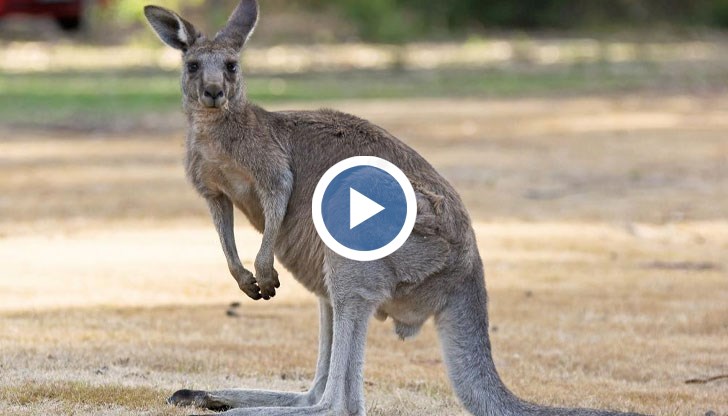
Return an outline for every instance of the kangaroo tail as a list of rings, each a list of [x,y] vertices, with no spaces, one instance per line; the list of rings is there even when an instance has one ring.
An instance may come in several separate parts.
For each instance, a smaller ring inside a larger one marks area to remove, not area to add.
[[[548,407],[530,403],[522,400],[509,391],[499,377],[492,358],[488,329],[487,301],[482,266],[478,265],[474,273],[457,283],[458,287],[453,290],[445,307],[436,317],[436,323],[450,379],[456,393],[462,403],[473,415],[480,416],[643,416],[638,414],[589,409]]]

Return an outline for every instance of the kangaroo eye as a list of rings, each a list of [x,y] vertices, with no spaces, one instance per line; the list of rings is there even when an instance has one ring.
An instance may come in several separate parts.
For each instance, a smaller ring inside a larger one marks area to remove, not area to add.
[[[195,62],[190,62],[186,64],[187,70],[189,73],[193,73],[197,72],[199,68],[199,64]]]
[[[229,62],[226,64],[226,68],[229,72],[233,73],[237,72],[238,68],[238,64],[235,62]]]

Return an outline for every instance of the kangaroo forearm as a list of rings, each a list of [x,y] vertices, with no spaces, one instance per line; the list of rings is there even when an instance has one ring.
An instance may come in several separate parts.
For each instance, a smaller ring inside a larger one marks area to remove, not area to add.
[[[287,198],[285,198],[285,204],[282,199],[277,201],[272,201],[264,205],[271,205],[264,208],[265,218],[265,225],[261,245],[258,253],[256,257],[256,263],[264,263],[272,265],[275,242],[278,236],[285,213],[285,207],[287,203]]]
[[[256,258],[256,266],[265,266],[272,267],[274,248],[286,211],[292,188],[292,179],[290,171],[286,171],[277,177],[274,185],[259,190],[258,194],[262,205],[265,222],[264,230],[260,249]]]
[[[288,202],[290,195],[290,187],[291,181],[286,179],[284,175],[283,180],[279,177],[277,181],[273,182],[275,185],[259,190],[259,196],[263,210],[265,221],[263,236],[260,249],[255,261],[256,281],[263,299],[268,299],[275,296],[275,289],[280,286],[277,271],[273,268],[274,258],[274,247],[285,215]]]
[[[228,265],[231,274],[241,290],[254,300],[261,299],[260,290],[252,273],[244,268],[240,260],[237,250],[234,233],[234,216],[233,205],[230,199],[223,194],[217,196],[207,198],[208,203],[213,221],[217,230]]]
[[[207,200],[213,222],[218,233],[224,254],[229,268],[232,272],[243,267],[239,257],[236,245],[234,233],[234,216],[233,205],[230,199],[223,194],[217,196],[208,198]]]

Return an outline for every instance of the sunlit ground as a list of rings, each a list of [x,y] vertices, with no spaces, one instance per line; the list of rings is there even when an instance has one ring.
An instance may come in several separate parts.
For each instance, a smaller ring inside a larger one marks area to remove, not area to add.
[[[728,380],[686,384],[687,380],[728,375],[728,141],[728,99],[718,94],[697,97],[654,93],[640,96],[620,94],[556,99],[410,99],[387,102],[329,102],[325,105],[359,114],[383,125],[423,154],[459,190],[471,212],[486,265],[495,360],[507,384],[521,396],[540,403],[602,407],[664,415],[728,414]],[[170,115],[167,132],[106,133],[102,131],[3,128],[0,143],[0,414],[182,415],[190,412],[168,407],[163,400],[177,388],[253,387],[304,390],[314,371],[317,329],[316,302],[284,272],[280,295],[268,303],[247,300],[228,273],[204,205],[183,179],[181,119]],[[463,415],[447,382],[433,326],[427,325],[417,339],[401,343],[387,322],[371,325],[366,366],[368,411],[374,415]],[[249,267],[261,240],[240,218],[237,235],[242,258]],[[241,301],[243,306],[226,313],[232,301]],[[300,104],[277,104],[276,108],[304,107]]]

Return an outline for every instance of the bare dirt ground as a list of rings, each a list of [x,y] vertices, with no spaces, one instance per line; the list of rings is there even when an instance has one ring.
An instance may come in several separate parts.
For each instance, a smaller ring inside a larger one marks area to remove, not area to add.
[[[520,396],[543,403],[614,408],[660,415],[728,415],[728,379],[688,384],[686,380],[728,375],[728,96],[617,96],[553,100],[342,102],[331,106],[360,114],[389,129],[427,157],[461,193],[472,214],[486,266],[495,361],[506,382]],[[163,400],[177,388],[257,387],[304,390],[313,374],[316,354],[317,310],[314,299],[283,272],[281,294],[268,303],[246,300],[229,275],[204,205],[185,182],[182,167],[182,132],[162,136],[0,130],[0,252],[0,414],[15,415],[184,415],[191,411],[169,408]],[[371,325],[366,366],[368,413],[375,415],[463,415],[448,385],[433,326],[427,325],[416,340],[399,342],[386,322]],[[250,266],[260,238],[242,222],[237,226],[241,257]],[[232,300],[243,304],[226,314]]]

